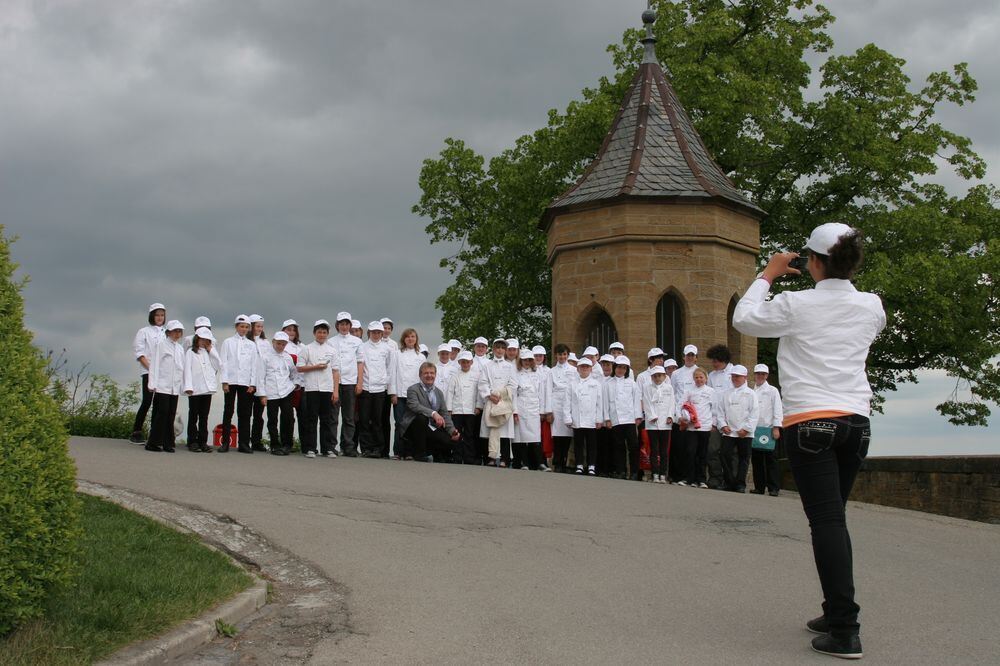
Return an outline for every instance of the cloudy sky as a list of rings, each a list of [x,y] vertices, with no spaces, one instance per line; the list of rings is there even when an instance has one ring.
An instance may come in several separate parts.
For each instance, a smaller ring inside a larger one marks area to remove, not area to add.
[[[447,248],[430,245],[410,207],[418,199],[417,177],[422,159],[437,154],[446,136],[458,137],[489,156],[545,122],[547,110],[564,104],[613,69],[604,48],[639,20],[645,1],[571,0],[432,0],[373,3],[360,0],[259,2],[214,0],[46,2],[3,0],[0,10],[0,222],[19,239],[12,252],[32,281],[27,289],[27,319],[41,348],[67,350],[74,365],[85,361],[125,382],[134,376],[129,344],[151,301],[161,301],[188,326],[198,314],[208,314],[222,331],[237,312],[260,312],[272,326],[289,316],[306,322],[347,309],[365,321],[385,315],[419,330],[428,343],[440,338],[434,301],[450,279],[437,263]],[[904,59],[913,80],[965,60],[981,86],[976,105],[941,112],[945,126],[969,136],[990,165],[989,181],[1000,182],[1000,138],[995,131],[1000,85],[994,43],[1000,28],[1000,10],[992,0],[839,0],[829,4],[839,19],[831,30],[840,53],[873,41]],[[927,373],[925,381],[894,396],[878,425],[876,454],[999,452],[995,429],[953,429],[932,411],[954,388],[945,377]]]

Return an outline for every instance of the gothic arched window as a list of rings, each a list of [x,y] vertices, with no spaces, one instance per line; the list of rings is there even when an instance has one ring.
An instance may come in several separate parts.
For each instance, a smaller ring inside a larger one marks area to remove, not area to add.
[[[657,346],[661,348],[668,358],[673,358],[679,363],[683,363],[683,356],[682,352],[684,344],[683,331],[683,307],[679,297],[675,292],[671,290],[664,294],[657,305],[656,314],[656,334]]]
[[[610,316],[606,311],[600,310],[592,320],[584,343],[587,346],[595,346],[602,354],[607,353],[608,347],[613,343],[619,340],[615,325]]]

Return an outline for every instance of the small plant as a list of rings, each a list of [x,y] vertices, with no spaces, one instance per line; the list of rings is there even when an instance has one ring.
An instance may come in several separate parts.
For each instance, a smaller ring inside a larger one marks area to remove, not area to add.
[[[218,635],[230,638],[232,638],[236,636],[238,632],[235,626],[226,622],[220,618],[217,618],[215,622],[215,627]]]
[[[136,402],[140,392],[139,382],[133,382],[123,389],[108,374],[89,374],[89,363],[85,363],[76,371],[68,370],[69,363],[64,350],[58,354],[50,350],[47,355],[47,372],[49,379],[48,391],[59,405],[71,435],[113,438],[125,438],[131,433]]]

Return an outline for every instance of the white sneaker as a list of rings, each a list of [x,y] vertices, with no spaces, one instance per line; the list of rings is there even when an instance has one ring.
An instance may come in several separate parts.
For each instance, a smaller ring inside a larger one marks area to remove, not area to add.
[[[681,480],[677,482],[676,485],[681,486],[688,486],[687,482],[683,480]]]
[[[595,476],[596,476],[596,471],[595,466],[592,465],[588,467],[588,475]]]
[[[530,466],[529,468],[527,465],[523,465],[518,469],[523,470],[530,470]]]
[[[305,457],[308,458],[316,458],[316,452],[312,451],[309,451],[305,453]]]
[[[697,487],[701,489],[708,489],[708,485],[704,482],[700,482]]]
[[[584,474],[584,469],[582,465],[577,465],[575,474],[580,474],[580,475]]]
[[[543,464],[539,467],[539,471],[544,472],[548,472],[551,470],[550,469],[547,465]]]
[[[325,457],[334,459],[338,457],[336,453],[334,451],[330,451],[323,455],[325,455]]]

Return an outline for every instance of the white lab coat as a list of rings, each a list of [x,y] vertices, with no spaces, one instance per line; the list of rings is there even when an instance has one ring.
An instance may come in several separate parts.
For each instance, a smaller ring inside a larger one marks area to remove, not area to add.
[[[761,384],[757,385],[754,389],[758,399],[759,411],[757,427],[765,426],[773,428],[782,426],[783,418],[783,411],[780,394],[777,388],[765,381]]]
[[[435,386],[441,390],[443,395],[447,395],[447,391],[449,386],[451,376],[456,372],[460,372],[460,369],[450,363],[442,364],[439,361],[436,366]]]
[[[747,431],[745,437],[753,437],[759,414],[759,409],[757,397],[753,390],[745,384],[738,388],[734,387],[720,396],[717,391],[715,423],[722,436],[737,438],[741,436],[737,432],[741,430]],[[732,431],[728,434],[721,431],[727,425]]]
[[[295,363],[288,351],[277,352],[272,348],[262,354],[262,379],[256,391],[257,397],[273,399],[281,399],[291,394],[295,387],[298,374]],[[327,375],[326,371],[316,373],[317,374]],[[332,391],[332,375],[329,383]]]
[[[715,402],[717,398],[716,391],[706,384],[700,387],[695,386],[686,393],[679,401],[679,406],[689,402],[695,408],[699,421],[699,431],[711,431],[712,427],[716,425],[715,418]],[[685,409],[678,408],[679,419],[685,421],[690,420],[690,416]]]
[[[503,359],[492,359],[482,364],[478,385],[478,390],[480,399],[484,405],[491,394],[497,394],[505,386],[509,388],[513,398],[513,404],[515,411],[517,402],[516,392],[517,386],[515,366]],[[515,431],[512,415],[500,429],[500,437],[513,439]],[[484,417],[481,427],[480,437],[489,437],[489,430]]]
[[[171,395],[179,395],[183,392],[184,374],[184,350],[181,344],[164,337],[157,345],[152,355],[148,384],[149,390],[157,393]]]
[[[685,366],[678,367],[673,373],[670,378],[673,386],[675,396],[677,400],[677,412],[680,416],[680,406],[689,392],[695,388],[693,377],[694,372],[698,366],[697,365],[689,367]]]
[[[389,384],[393,387],[389,392],[404,399],[410,386],[421,382],[419,375],[419,367],[428,360],[417,350],[410,349],[398,351],[394,355],[394,380]]]
[[[542,442],[541,431],[541,414],[547,413],[552,409],[549,402],[547,382],[544,376],[536,371],[522,370],[516,374],[517,385],[515,403],[515,413],[518,417],[518,422],[515,426],[515,434],[514,441],[521,443],[538,443]]]
[[[628,377],[612,377],[604,383],[604,406],[605,420],[610,420],[613,426],[629,424],[634,426],[637,419],[641,418],[641,395],[637,383]]]
[[[452,374],[445,397],[447,410],[453,414],[468,415],[474,415],[477,408],[482,409],[482,402],[479,395],[478,386],[480,372],[478,364],[473,363],[468,372],[459,371]]]
[[[189,349],[184,354],[185,363],[184,368],[184,384],[183,389],[186,394],[189,390],[193,396],[211,395],[217,392],[218,386],[218,373],[221,367],[221,363],[217,354],[207,352],[203,349],[196,351]]]
[[[251,340],[243,336],[236,334],[224,340],[220,351],[221,365],[221,382],[224,384],[240,386],[256,386],[259,357],[256,344]]]
[[[391,371],[394,367],[393,363],[394,355],[391,347],[382,343],[374,343],[370,339],[362,345],[362,355],[364,359],[364,371],[362,380],[363,390],[372,393],[385,392],[389,390]],[[395,390],[393,379],[393,395]]]
[[[154,352],[159,341],[165,338],[164,327],[149,325],[138,330],[134,338],[133,345],[134,356],[140,367],[140,374],[145,376],[149,372],[139,361],[139,357],[144,357],[151,363]]]
[[[573,429],[593,429],[605,422],[603,393],[601,385],[592,375],[585,379],[581,379],[570,384],[567,389],[567,398],[564,403],[562,423]]]
[[[358,364],[363,362],[362,348],[363,344],[362,340],[348,333],[347,335],[337,334],[327,340],[336,348],[340,365],[339,369],[341,374],[340,383],[344,385],[356,385],[358,381]]]
[[[564,421],[564,415],[568,398],[568,388],[578,377],[577,370],[567,363],[553,367],[549,375],[549,392],[553,421],[551,425],[551,433],[553,437],[569,437],[573,435],[571,427],[566,425]]]
[[[340,365],[337,350],[328,340],[322,344],[315,341],[306,345],[300,346],[296,366],[301,367],[327,363],[326,369],[303,372],[299,371],[302,381],[302,385],[307,392],[321,392],[334,393],[334,379],[333,372],[339,369]]]
[[[670,430],[672,426],[668,419],[676,420],[676,403],[672,384],[668,377],[661,384],[657,385],[650,379],[643,390],[643,409],[645,416],[645,430]]]

